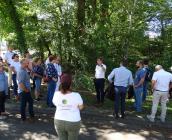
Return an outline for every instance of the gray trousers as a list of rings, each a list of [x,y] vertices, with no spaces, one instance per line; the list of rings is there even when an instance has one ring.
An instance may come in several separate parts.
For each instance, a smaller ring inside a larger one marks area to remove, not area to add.
[[[80,127],[80,121],[78,122],[71,122],[65,121],[54,119],[54,123],[56,131],[59,137],[59,140],[78,140],[78,138]]]

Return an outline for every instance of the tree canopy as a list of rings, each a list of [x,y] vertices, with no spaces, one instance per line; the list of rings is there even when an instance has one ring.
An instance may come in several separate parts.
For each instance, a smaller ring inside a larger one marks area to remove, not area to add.
[[[115,66],[117,66],[119,62],[122,58],[128,59],[130,66],[134,65],[137,59],[147,58],[151,60],[152,64],[162,64],[167,68],[172,65],[171,59],[172,47],[172,2],[169,0],[125,0],[121,1],[117,0],[0,0],[0,38],[3,38],[8,41],[13,43],[16,49],[19,49],[22,53],[29,48],[37,51],[39,55],[43,58],[49,53],[59,54],[62,59],[63,63],[69,63],[74,70],[91,71],[94,65],[97,57],[102,56],[107,64],[110,70]]]

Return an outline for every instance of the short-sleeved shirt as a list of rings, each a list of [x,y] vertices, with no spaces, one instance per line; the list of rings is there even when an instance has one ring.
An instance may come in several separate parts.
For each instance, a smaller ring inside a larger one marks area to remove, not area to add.
[[[18,84],[23,83],[26,88],[30,91],[31,91],[30,78],[30,77],[26,69],[22,68],[20,68],[19,73],[18,71],[17,76]],[[19,93],[23,92],[22,88],[21,90],[19,86],[18,91]]]
[[[112,82],[113,77],[114,79],[114,85],[117,86],[127,87],[128,85],[132,85],[133,83],[133,79],[131,71],[126,68],[127,67],[122,66],[118,68],[116,68],[112,71],[108,77],[108,80]]]
[[[41,76],[45,75],[44,74],[44,70],[42,66],[38,65],[34,66],[33,67],[33,72]],[[38,78],[40,77],[35,76],[34,78]]]
[[[167,92],[169,91],[169,85],[171,81],[172,83],[172,74],[162,69],[158,71],[153,74],[153,76],[152,80],[156,81],[155,86],[155,90],[157,90]]]
[[[5,55],[5,59],[10,66],[12,62],[12,56],[15,54],[13,52],[7,51]]]
[[[139,84],[140,80],[145,77],[146,72],[142,69],[138,69],[135,75],[134,84],[135,85]],[[137,87],[138,88],[143,88],[143,84]]]
[[[104,79],[105,78],[106,66],[107,65],[103,64],[100,66],[101,65],[96,65],[95,72],[95,78],[98,79]]]
[[[10,67],[14,67],[14,68],[16,72],[16,75],[18,73],[21,67],[21,66],[20,62],[18,62],[12,61]]]
[[[78,107],[78,105],[82,105],[83,103],[83,101],[79,93],[75,92],[72,92],[68,94],[63,94],[59,91],[55,92],[53,99],[53,103],[56,107],[55,119],[60,120],[72,122],[77,122],[81,120],[80,111]]]
[[[5,91],[6,96],[8,93],[8,78],[5,72],[0,72],[0,92]]]
[[[54,78],[58,79],[58,74],[56,69],[54,65],[55,64],[50,63],[48,64],[47,65],[46,74],[48,77],[49,78]]]

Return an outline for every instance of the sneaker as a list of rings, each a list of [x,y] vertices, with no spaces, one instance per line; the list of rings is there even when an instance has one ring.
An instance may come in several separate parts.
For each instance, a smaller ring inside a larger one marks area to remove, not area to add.
[[[152,115],[147,115],[147,119],[151,122],[154,122],[154,119],[150,116]]]
[[[6,116],[0,116],[0,120],[5,119],[6,119]]]

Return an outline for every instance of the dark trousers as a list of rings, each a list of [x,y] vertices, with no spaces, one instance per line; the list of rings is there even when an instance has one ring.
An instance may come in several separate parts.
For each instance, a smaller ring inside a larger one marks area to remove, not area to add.
[[[17,79],[16,80],[17,75],[16,74],[12,74],[13,87],[13,91],[15,96],[19,93],[17,93],[18,88]]]
[[[27,104],[28,102],[28,108],[30,116],[30,117],[34,117],[33,104],[33,100],[31,96],[31,93],[30,92],[26,93],[27,92],[24,92],[20,93],[20,111],[22,120],[25,120],[26,118],[26,110],[25,112]]]
[[[56,82],[52,80],[51,79],[48,83],[48,89],[47,100],[47,104],[49,107],[53,107],[54,106],[52,102],[55,91],[56,87]]]
[[[5,112],[5,98],[6,100],[5,92],[0,92],[0,114],[1,116],[1,112]]]
[[[126,87],[119,86],[115,86],[115,105],[114,103],[115,107],[115,114],[118,115],[119,111],[119,106],[121,103],[121,115],[124,115],[125,111],[125,101],[127,89]]]
[[[95,79],[95,85],[97,100],[97,102],[99,102],[103,103],[104,101],[104,89],[105,79],[101,78],[103,79]]]

